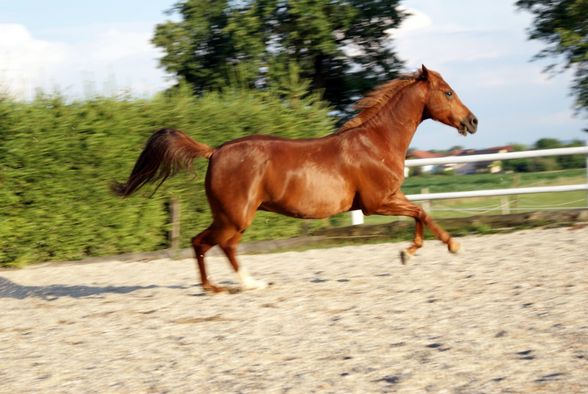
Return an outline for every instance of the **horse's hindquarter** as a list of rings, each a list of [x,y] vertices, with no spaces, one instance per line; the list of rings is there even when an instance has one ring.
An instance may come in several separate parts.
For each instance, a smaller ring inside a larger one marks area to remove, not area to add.
[[[340,148],[335,138],[327,138],[303,140],[288,140],[267,137],[246,139],[221,147],[211,160],[207,185],[211,205],[215,202],[221,203],[222,207],[239,205],[244,210],[261,209],[301,218],[323,218],[349,209],[353,203],[355,188],[346,172],[346,166],[340,156]]]

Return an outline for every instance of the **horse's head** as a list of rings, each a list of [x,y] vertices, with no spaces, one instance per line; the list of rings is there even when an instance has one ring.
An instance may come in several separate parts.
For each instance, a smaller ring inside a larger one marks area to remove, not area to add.
[[[428,69],[423,65],[418,75],[417,79],[428,85],[428,92],[425,105],[424,119],[430,118],[456,128],[460,134],[465,136],[468,132],[472,134],[476,132],[478,123],[476,116],[463,104],[457,95],[449,85],[443,79],[439,73]]]

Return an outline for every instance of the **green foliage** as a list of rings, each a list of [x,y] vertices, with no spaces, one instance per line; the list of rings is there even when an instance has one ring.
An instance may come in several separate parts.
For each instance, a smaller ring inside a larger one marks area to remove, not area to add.
[[[68,102],[62,97],[41,94],[29,103],[0,99],[0,265],[17,265],[40,261],[78,259],[83,257],[160,249],[168,245],[169,218],[168,203],[173,195],[181,200],[182,235],[184,247],[190,238],[209,224],[210,220],[203,185],[206,161],[198,161],[195,166],[195,174],[182,174],[170,180],[151,198],[154,188],[122,201],[109,193],[109,184],[116,179],[121,180],[129,174],[147,138],[159,127],[172,127],[182,129],[198,140],[213,145],[247,134],[272,134],[290,137],[307,137],[327,134],[333,127],[327,114],[329,109],[314,96],[299,98],[294,101],[280,99],[271,93],[232,89],[204,94],[201,98],[196,98],[183,86],[174,91],[148,100],[137,100],[124,97]],[[302,222],[294,224],[269,213],[261,219],[271,222],[272,234],[286,236],[299,230]],[[249,236],[253,238],[268,237],[266,226],[253,226]]]
[[[393,78],[401,67],[401,63],[391,48],[388,30],[397,28],[406,15],[399,7],[400,0],[252,0],[236,1],[184,0],[178,2],[169,13],[179,17],[177,21],[168,21],[157,25],[152,42],[165,52],[160,64],[165,70],[191,85],[197,94],[210,89],[222,88],[230,81],[235,70],[249,87],[261,88],[274,87],[281,88],[291,80],[292,64],[298,69],[301,79],[309,81],[311,90],[322,92],[324,98],[338,109],[345,111],[351,102],[378,83]]]
[[[534,171],[542,172],[545,171],[554,171],[560,169],[560,167],[557,161],[557,158],[553,157],[539,157],[541,158],[537,158],[533,159],[533,163]]]
[[[576,105],[579,110],[588,111],[588,0],[519,0],[515,2],[519,8],[529,10],[535,17],[533,26],[529,32],[529,39],[545,41],[549,45],[537,55],[538,58],[551,57],[555,58],[559,61],[563,59],[564,69],[574,68],[574,80],[571,88],[576,97]],[[552,64],[548,69],[553,69],[556,64]]]
[[[570,170],[533,173],[520,173],[522,174],[511,173],[489,174],[490,173],[465,175],[443,176],[429,174],[407,178],[402,186],[402,191],[406,194],[419,194],[424,187],[429,188],[430,193],[476,190],[500,189],[504,188],[534,186],[546,185],[561,181],[563,184],[576,181],[579,176],[585,178],[585,169],[572,169]]]
[[[560,148],[562,147],[562,143],[557,139],[553,138],[540,138],[535,144],[535,148],[538,149],[551,149]]]
[[[560,168],[564,169],[581,168],[586,166],[586,155],[573,155],[561,156],[557,157],[558,165],[559,163]],[[580,140],[575,140],[565,146],[569,147],[580,146],[585,146],[584,142]]]
[[[516,159],[503,161],[503,168],[505,171],[526,172],[530,172],[553,171],[563,169],[581,168],[585,166],[585,155],[566,155],[568,156],[547,157],[520,159]],[[579,140],[572,141],[571,143],[564,143],[557,139],[553,138],[543,138],[536,141],[533,147],[535,149],[552,149],[566,147],[584,146],[583,142]],[[513,145],[514,151],[519,151],[528,150],[529,148],[523,145]]]

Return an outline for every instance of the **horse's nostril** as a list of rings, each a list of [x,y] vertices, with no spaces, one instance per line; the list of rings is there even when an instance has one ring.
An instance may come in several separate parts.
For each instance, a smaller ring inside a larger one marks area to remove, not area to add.
[[[477,126],[478,124],[478,119],[474,116],[473,115],[472,122],[473,124]]]

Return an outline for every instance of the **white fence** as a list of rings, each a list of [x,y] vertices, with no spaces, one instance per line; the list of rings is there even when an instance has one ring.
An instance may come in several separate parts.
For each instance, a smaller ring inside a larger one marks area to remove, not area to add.
[[[428,193],[409,195],[405,196],[410,200],[415,201],[426,201],[444,199],[451,199],[475,197],[499,196],[538,193],[588,190],[588,144],[587,146],[528,151],[502,153],[459,156],[450,156],[438,158],[406,160],[405,166],[410,167],[430,165],[451,164],[478,162],[490,162],[498,160],[505,160],[512,159],[582,154],[586,155],[586,183],[573,185],[546,186],[518,188],[484,190],[455,192],[437,193]],[[363,224],[363,216],[361,211],[352,211],[352,225]]]

